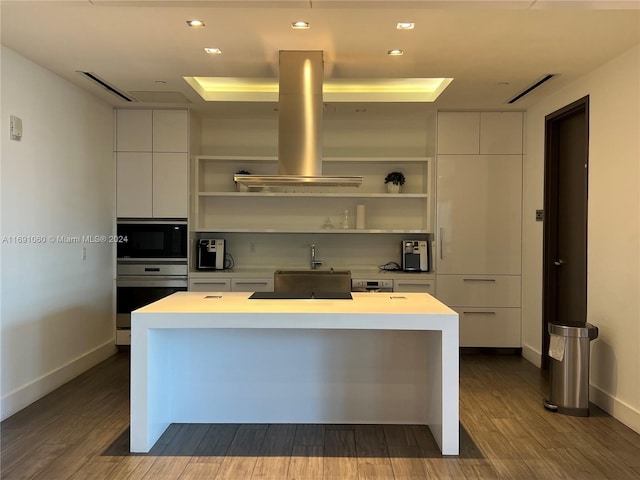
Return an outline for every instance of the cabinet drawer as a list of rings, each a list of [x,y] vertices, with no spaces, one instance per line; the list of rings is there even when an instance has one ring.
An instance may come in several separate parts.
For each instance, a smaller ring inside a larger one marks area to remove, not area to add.
[[[274,288],[274,284],[273,277],[253,277],[251,278],[235,278],[231,279],[231,291],[238,292],[272,292]]]
[[[395,279],[394,282],[394,292],[400,292],[411,293],[413,292],[435,294],[435,279],[431,280],[419,280],[417,279],[413,280]]]
[[[466,275],[437,275],[437,298],[442,302],[450,306],[497,307],[520,307],[521,297],[521,276]]]
[[[519,308],[455,308],[459,315],[459,334],[461,347],[521,347],[521,321]]]
[[[231,291],[231,282],[230,278],[198,278],[196,279],[191,279],[189,282],[189,291],[202,292],[225,292]]]

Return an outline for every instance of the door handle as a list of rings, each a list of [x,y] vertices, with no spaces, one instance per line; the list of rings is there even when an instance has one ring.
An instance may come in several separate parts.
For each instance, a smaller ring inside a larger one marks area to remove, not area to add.
[[[440,259],[443,259],[443,244],[444,232],[443,234],[444,229],[442,228],[440,228],[439,235],[440,253]]]
[[[554,265],[557,266],[561,266],[565,263],[564,262],[562,259],[558,259],[560,260],[554,261]]]

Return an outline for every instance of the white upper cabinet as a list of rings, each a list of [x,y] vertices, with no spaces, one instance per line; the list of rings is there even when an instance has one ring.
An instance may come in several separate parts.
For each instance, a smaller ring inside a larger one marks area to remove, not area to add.
[[[480,154],[515,154],[519,155],[523,153],[523,117],[521,112],[482,112],[480,115]]]
[[[188,197],[187,193],[188,179],[187,158],[185,153],[153,153],[153,159],[152,188],[153,192],[152,196],[153,216],[160,218],[182,218],[187,216],[188,208]]]
[[[188,114],[187,110],[153,110],[153,129],[153,152],[188,152]]]
[[[118,109],[116,112],[116,140],[115,151],[143,152],[148,152],[152,151],[152,136],[153,132],[152,125],[152,110],[130,110]]]
[[[437,144],[438,154],[480,154],[480,112],[439,112],[437,126]]]
[[[188,218],[188,154],[189,122],[187,110],[149,110],[117,109],[116,114],[116,135],[117,199],[116,206],[117,216],[123,218]]]
[[[438,145],[438,154],[523,154],[523,116],[521,112],[439,112],[438,117],[437,137]]]
[[[153,161],[151,152],[118,152],[116,158],[117,217],[144,218],[152,217],[152,181]]]

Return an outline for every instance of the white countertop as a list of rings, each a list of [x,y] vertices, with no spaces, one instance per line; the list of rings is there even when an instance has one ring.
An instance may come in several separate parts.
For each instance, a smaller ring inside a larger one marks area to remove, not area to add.
[[[423,330],[457,328],[457,313],[427,293],[387,293],[353,292],[351,300],[331,300],[321,299],[269,300],[248,299],[251,293],[243,292],[178,292],[132,312],[132,324],[149,319],[145,326],[149,328],[229,328],[283,328],[374,329]]]
[[[190,271],[189,274],[192,278],[211,277],[273,277],[275,271],[279,269],[288,270],[307,270],[312,271],[306,266],[288,266],[284,267],[235,267],[230,269],[220,270],[202,270]],[[375,267],[358,267],[354,268],[344,267],[334,267],[334,270],[350,270],[352,278],[364,278],[371,277],[375,278],[382,277],[387,277],[392,278],[396,277],[409,278],[435,278],[435,272],[407,272],[400,270],[381,270]],[[328,268],[322,268],[317,271],[326,271],[331,270]]]

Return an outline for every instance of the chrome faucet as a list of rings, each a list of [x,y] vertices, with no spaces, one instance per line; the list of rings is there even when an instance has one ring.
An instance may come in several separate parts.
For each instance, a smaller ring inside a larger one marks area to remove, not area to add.
[[[311,249],[311,269],[315,270],[317,266],[322,264],[322,262],[316,260],[316,247],[315,243],[310,245]]]

